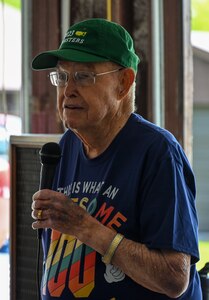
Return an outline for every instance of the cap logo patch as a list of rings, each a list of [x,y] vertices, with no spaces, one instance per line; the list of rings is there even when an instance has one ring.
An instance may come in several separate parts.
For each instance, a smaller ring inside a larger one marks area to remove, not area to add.
[[[84,37],[87,33],[88,32],[80,31],[70,30],[72,31],[68,31],[62,43],[63,44],[65,42],[72,43],[83,44],[84,41],[85,40],[80,37]]]
[[[72,31],[68,31],[65,36],[65,38],[72,36],[73,36],[73,35],[75,31],[76,30],[70,30]]]
[[[87,33],[87,32],[80,31],[76,31],[75,34],[75,35],[80,37],[80,36],[84,37]]]

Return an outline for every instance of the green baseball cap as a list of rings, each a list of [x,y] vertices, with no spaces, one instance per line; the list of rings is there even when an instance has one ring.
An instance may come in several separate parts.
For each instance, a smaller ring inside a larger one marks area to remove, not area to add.
[[[137,67],[140,60],[139,59],[135,52],[132,39],[129,33],[119,24],[103,19],[95,18],[93,19],[89,19],[75,24],[69,28],[58,50],[47,51],[39,54],[32,60],[32,69],[37,70],[48,69],[56,67],[58,60],[88,63],[86,62],[102,62],[109,61],[117,63],[124,67],[132,67],[137,73]]]

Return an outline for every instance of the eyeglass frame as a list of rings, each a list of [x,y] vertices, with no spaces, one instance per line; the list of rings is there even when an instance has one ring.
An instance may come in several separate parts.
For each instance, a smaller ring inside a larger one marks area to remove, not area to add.
[[[94,84],[95,84],[97,75],[98,76],[100,76],[104,75],[109,74],[120,71],[121,70],[125,68],[121,67],[120,68],[104,72],[100,73],[97,73],[89,71],[77,71],[72,73],[72,78],[73,78],[76,85],[81,86],[90,86]],[[48,76],[52,85],[58,87],[65,87],[69,81],[70,73],[69,73],[65,71],[51,71]],[[75,76],[80,73],[83,73],[81,72],[91,74],[92,76],[93,82],[91,84],[87,84],[85,85],[79,84],[79,79],[75,79],[77,78]],[[61,73],[66,75],[66,77],[64,85],[54,84],[52,80],[52,76],[58,73]]]

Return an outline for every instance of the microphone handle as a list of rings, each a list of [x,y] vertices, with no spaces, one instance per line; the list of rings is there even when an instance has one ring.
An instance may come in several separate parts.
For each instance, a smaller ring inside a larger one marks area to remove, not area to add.
[[[51,189],[53,184],[53,180],[54,178],[55,172],[57,165],[55,164],[41,164],[40,179],[40,181],[39,190],[44,189]],[[37,230],[37,238],[40,239],[41,239],[43,231],[42,227]]]
[[[51,189],[53,184],[54,177],[57,165],[53,164],[41,164],[40,179],[40,181],[39,190],[44,189]]]

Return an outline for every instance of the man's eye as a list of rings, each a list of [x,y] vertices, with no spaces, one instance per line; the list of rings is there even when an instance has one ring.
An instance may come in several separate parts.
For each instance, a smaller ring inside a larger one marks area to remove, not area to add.
[[[59,73],[58,76],[58,81],[65,81],[66,79],[66,74],[64,73]]]
[[[86,72],[77,72],[75,75],[76,79],[79,80],[84,80],[88,79],[92,77],[90,73]]]

